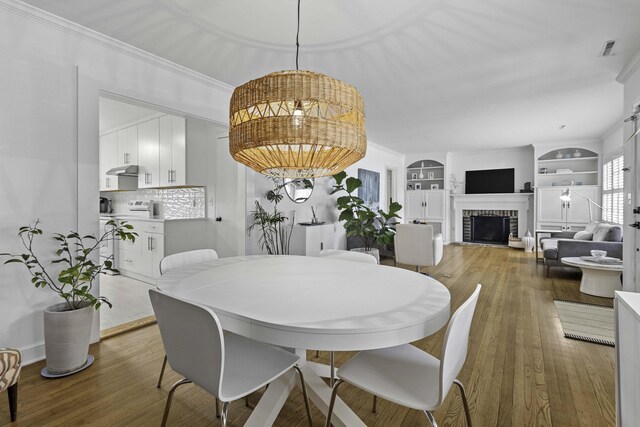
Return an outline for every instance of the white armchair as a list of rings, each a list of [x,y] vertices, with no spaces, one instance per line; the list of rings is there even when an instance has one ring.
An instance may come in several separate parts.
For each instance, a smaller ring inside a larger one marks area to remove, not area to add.
[[[412,265],[416,266],[416,271],[420,272],[421,267],[429,267],[438,265],[442,258],[443,254],[443,240],[441,232],[434,234],[432,225],[414,224],[396,224],[395,247],[395,262],[398,263]]]

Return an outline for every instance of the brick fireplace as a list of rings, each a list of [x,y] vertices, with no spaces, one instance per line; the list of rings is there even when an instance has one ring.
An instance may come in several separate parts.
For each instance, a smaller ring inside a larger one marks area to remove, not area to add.
[[[518,236],[518,210],[463,210],[463,242],[482,243],[507,244],[509,233]]]
[[[506,235],[512,233],[516,236],[523,236],[529,227],[528,222],[532,215],[532,194],[527,193],[517,194],[458,194],[452,195],[453,221],[453,241],[458,242],[471,241],[471,217],[501,217],[508,220],[509,224]],[[498,220],[488,218],[489,222]]]

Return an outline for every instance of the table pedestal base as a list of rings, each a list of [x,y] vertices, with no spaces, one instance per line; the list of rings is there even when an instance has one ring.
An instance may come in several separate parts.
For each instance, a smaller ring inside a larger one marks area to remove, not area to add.
[[[271,383],[254,409],[251,414],[244,427],[272,426],[279,413],[297,382],[297,375],[292,370]],[[310,402],[312,403],[326,416],[328,410],[332,389],[322,380],[321,376],[329,372],[329,366],[301,360],[300,364],[304,377]],[[363,421],[338,397],[336,400],[332,417],[332,425],[336,427],[345,427],[349,426],[366,427]],[[296,354],[304,354],[304,351],[297,350]]]
[[[581,292],[587,294],[600,297],[613,298],[614,296],[614,291],[622,289],[620,278],[622,272],[618,271],[613,271],[599,270],[588,268],[581,268],[582,272],[582,277],[580,289]]]

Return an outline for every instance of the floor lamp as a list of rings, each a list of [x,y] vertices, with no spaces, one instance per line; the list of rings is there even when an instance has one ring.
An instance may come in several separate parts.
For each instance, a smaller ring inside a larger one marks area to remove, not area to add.
[[[560,199],[563,201],[570,202],[571,200],[571,195],[574,194],[579,196],[588,201],[589,213],[589,222],[592,222],[592,205],[596,206],[602,210],[602,206],[596,203],[591,199],[583,195],[578,192],[567,187],[560,195]]]

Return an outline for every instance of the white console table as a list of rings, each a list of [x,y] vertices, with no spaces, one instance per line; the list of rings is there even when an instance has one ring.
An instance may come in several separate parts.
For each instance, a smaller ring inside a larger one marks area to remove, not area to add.
[[[616,422],[618,427],[637,426],[640,419],[640,407],[638,403],[640,394],[640,360],[638,353],[640,346],[640,293],[616,291],[614,303],[615,311],[616,376]]]

